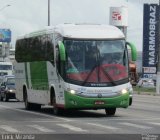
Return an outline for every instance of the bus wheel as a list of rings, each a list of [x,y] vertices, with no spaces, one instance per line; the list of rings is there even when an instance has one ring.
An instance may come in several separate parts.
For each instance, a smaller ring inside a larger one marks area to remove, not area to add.
[[[34,110],[40,110],[41,108],[41,104],[33,104],[34,108]]]
[[[54,114],[58,116],[63,114],[64,110],[64,109],[58,107],[54,107]]]
[[[55,93],[54,88],[51,88],[50,97],[50,102],[52,106],[53,104],[53,107],[56,103]]]
[[[116,108],[106,108],[105,111],[107,116],[114,116],[116,111]]]
[[[132,98],[130,98],[129,101],[129,106],[133,105],[132,104]]]
[[[28,97],[26,88],[24,88],[23,95],[25,107],[26,110],[32,110],[33,108],[32,104],[28,102]]]

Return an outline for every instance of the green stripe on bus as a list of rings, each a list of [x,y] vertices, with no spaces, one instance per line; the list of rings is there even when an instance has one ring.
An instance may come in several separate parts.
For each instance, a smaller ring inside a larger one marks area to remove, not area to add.
[[[49,88],[48,80],[47,67],[47,63],[45,61],[41,61],[39,62],[31,62],[30,64],[30,68],[31,80],[32,88],[36,90],[48,90]]]
[[[28,76],[27,63],[23,63],[25,64],[25,72],[26,80],[27,88],[29,88],[29,83]]]

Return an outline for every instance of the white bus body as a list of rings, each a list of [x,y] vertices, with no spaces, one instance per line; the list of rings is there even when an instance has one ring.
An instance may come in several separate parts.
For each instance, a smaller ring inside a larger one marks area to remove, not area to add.
[[[26,109],[33,109],[34,107],[38,108],[42,105],[54,105],[55,113],[59,113],[64,109],[105,109],[106,113],[113,116],[117,108],[127,108],[131,99],[132,88],[129,81],[128,58],[124,34],[116,27],[105,25],[84,25],[68,24],[58,25],[58,26],[46,29],[23,36],[17,39],[15,55],[16,63],[15,65],[16,93],[17,98],[22,101],[24,100]],[[123,59],[123,64],[107,63],[100,65],[102,56],[111,53],[119,59]],[[96,60],[92,59],[91,63],[87,64],[90,58],[89,53],[96,49],[100,49],[96,53]],[[112,77],[112,72],[107,72],[107,68],[114,69],[115,74]],[[71,65],[74,69],[69,70],[67,65]],[[92,63],[94,63],[91,68],[88,67]]]

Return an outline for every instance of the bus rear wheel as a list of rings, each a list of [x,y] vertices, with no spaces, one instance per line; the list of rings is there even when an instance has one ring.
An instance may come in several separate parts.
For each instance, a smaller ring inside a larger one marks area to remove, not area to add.
[[[107,116],[114,116],[116,112],[116,108],[106,108],[105,111]]]
[[[24,102],[26,111],[27,110],[31,110],[32,108],[31,104],[28,102],[28,97],[26,88],[25,87],[23,94]]]
[[[28,97],[26,87],[24,90],[24,94],[23,98],[24,98],[25,109],[28,110],[37,110],[41,109],[41,105],[39,104],[29,103],[28,101]]]
[[[54,115],[57,115],[58,116],[63,114],[64,113],[64,109],[58,107],[54,107]]]

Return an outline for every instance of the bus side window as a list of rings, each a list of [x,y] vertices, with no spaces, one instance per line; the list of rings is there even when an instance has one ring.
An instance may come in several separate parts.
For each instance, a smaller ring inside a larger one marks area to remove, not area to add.
[[[57,43],[56,48],[56,63],[58,70],[59,72],[60,70],[60,61],[59,48]]]
[[[45,37],[47,37],[46,42],[46,48],[45,52],[46,52],[45,56],[46,60],[50,60],[54,65],[55,60],[54,62],[54,50],[53,37],[52,36],[54,35],[50,34]]]

